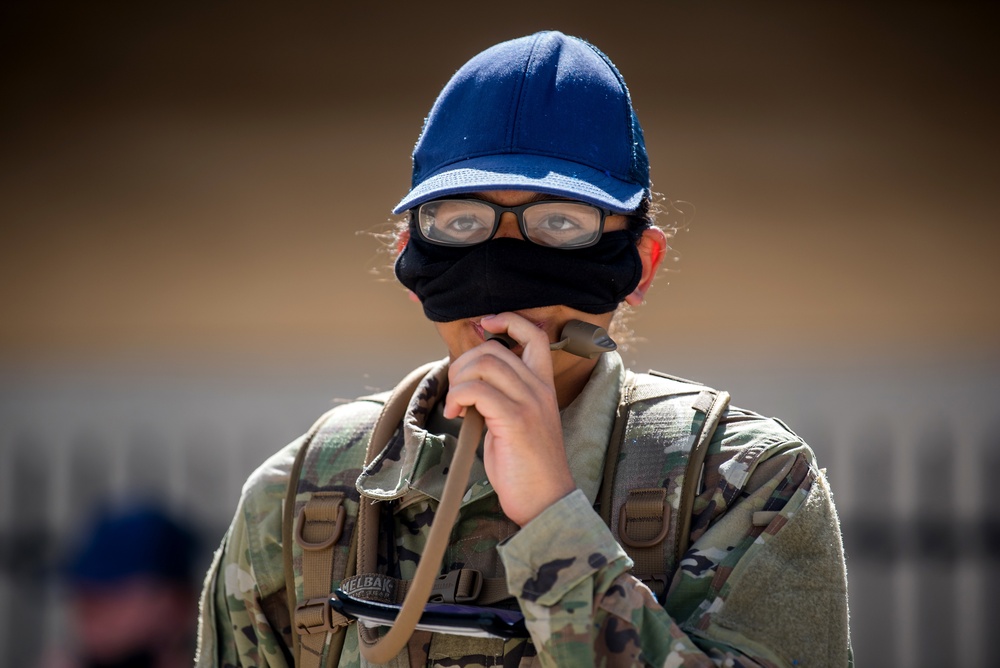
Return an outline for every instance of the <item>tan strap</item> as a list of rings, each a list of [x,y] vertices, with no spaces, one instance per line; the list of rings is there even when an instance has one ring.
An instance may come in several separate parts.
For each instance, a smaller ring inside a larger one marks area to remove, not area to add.
[[[477,604],[486,606],[493,605],[502,601],[513,598],[513,594],[508,589],[506,578],[502,577],[496,578],[484,578],[482,582],[482,587],[479,595],[476,601]]]
[[[628,497],[621,510],[619,517],[619,526],[620,538],[624,544],[637,548],[648,548],[661,543],[665,538],[669,529],[670,509],[666,502],[666,488],[629,489]]]
[[[631,405],[631,400],[636,376],[626,370],[626,376],[622,388],[621,399],[618,405],[605,459],[602,482],[599,493],[599,509],[600,515],[606,525],[611,526],[612,498],[614,490],[614,480],[622,443],[624,437]]]
[[[304,600],[295,607],[294,630],[299,637],[300,649],[299,665],[305,668],[320,668],[327,632],[335,632],[349,624],[348,619],[330,608],[329,598],[335,571],[343,569],[345,564],[339,564],[340,569],[335,568],[335,545],[342,535],[346,517],[343,492],[316,492],[301,509],[296,519],[294,540],[302,549],[302,571]]]
[[[635,563],[634,571],[651,590],[659,597],[666,588],[666,567],[665,540],[669,530],[671,509],[667,499],[667,490],[661,487],[629,490],[627,499],[622,505],[619,515],[619,538],[624,545],[630,548],[628,553]]]
[[[636,403],[660,396],[667,397],[656,385],[642,385],[634,374],[627,372],[607,454],[599,500],[600,516],[611,527],[614,514],[618,510],[618,523],[612,529],[634,563],[633,574],[645,583],[659,598],[667,588],[667,568],[670,561],[676,566],[688,548],[694,501],[702,481],[705,456],[719,421],[729,402],[729,393],[703,389],[692,399],[691,409],[705,415],[688,453],[678,507],[676,526],[671,530],[670,509],[666,489],[648,487],[625,490],[620,467],[625,442],[629,439],[633,407]],[[671,381],[683,384],[678,393],[688,395],[696,384],[676,378],[666,377]],[[616,494],[624,494],[626,498],[620,506],[616,507]],[[674,552],[671,556],[667,551],[672,535]],[[644,443],[640,436],[638,444]]]
[[[511,598],[505,578],[484,578],[479,570],[471,569],[457,569],[438,576],[433,584],[429,602],[489,605]],[[400,604],[405,598],[412,585],[412,580],[403,580],[380,574],[359,574],[343,581],[340,586],[343,591],[356,598],[390,604]]]
[[[300,665],[299,660],[300,651],[299,634],[294,631],[297,609],[296,592],[292,549],[291,548],[294,532],[294,511],[299,481],[308,450],[313,439],[328,417],[329,412],[319,418],[305,435],[297,453],[290,474],[282,511],[283,520],[282,525],[283,565],[286,595],[289,611],[289,618],[292,622],[293,629],[291,634],[293,659],[296,665]]]
[[[479,570],[462,568],[438,576],[432,587],[430,602],[441,603],[473,604],[481,606],[488,606],[512,597],[507,587],[506,579],[501,577],[495,578],[484,578]],[[412,581],[404,582],[403,590],[408,591],[412,586]]]
[[[344,494],[340,492],[316,492],[302,508],[297,516],[294,540],[303,550],[305,555],[318,555],[336,543],[342,534],[346,518],[346,510],[343,504]]]
[[[328,414],[320,418],[308,432],[298,453],[290,475],[283,513],[283,552],[286,587],[290,617],[292,621],[292,649],[295,665],[304,668],[319,668],[325,653],[328,665],[339,663],[348,620],[330,608],[329,603],[335,573],[343,578],[354,575],[356,568],[359,523],[352,535],[346,563],[338,563],[335,548],[347,522],[342,493],[317,492],[302,508],[298,516],[294,516],[300,476],[310,444],[327,418]],[[403,403],[393,425],[398,425],[409,399],[419,382],[435,363],[430,363],[411,372],[392,394],[387,404],[396,399],[396,404]],[[302,567],[302,584],[305,601],[297,602],[293,557],[291,547],[293,539],[303,548]],[[366,458],[370,457],[371,445],[370,440]],[[387,412],[385,404],[379,418]],[[381,437],[385,443],[391,433]]]
[[[690,543],[690,531],[694,501],[702,481],[705,458],[714,433],[723,414],[728,407],[730,400],[730,394],[724,391],[712,392],[699,393],[693,407],[700,412],[705,413],[705,417],[697,439],[691,449],[683,485],[678,514],[680,525],[676,541],[675,564],[679,564]]]
[[[399,427],[413,394],[426,375],[438,363],[434,362],[423,365],[406,376],[393,390],[385,404],[377,420],[368,443],[365,459],[365,468],[369,466],[388,443],[392,436]],[[356,531],[360,534],[357,541],[358,547],[357,565],[359,573],[374,573],[377,569],[377,541],[378,523],[376,505],[362,497],[359,503],[359,512]]]
[[[444,574],[438,575],[433,583],[428,601],[436,603],[462,604],[475,602],[480,595],[482,588],[482,574],[476,569],[457,569]]]
[[[346,631],[347,627],[342,625],[331,636],[329,645],[326,652],[327,659],[326,664],[326,668],[334,668],[340,664],[340,660],[346,636]],[[349,576],[356,572],[356,558],[357,532],[352,532],[350,545],[347,553],[348,557],[346,567],[344,571],[344,576]],[[328,606],[331,593],[325,594],[324,601]]]

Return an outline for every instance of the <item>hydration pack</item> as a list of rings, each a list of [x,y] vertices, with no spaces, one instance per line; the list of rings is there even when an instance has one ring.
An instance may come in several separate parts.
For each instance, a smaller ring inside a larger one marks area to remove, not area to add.
[[[355,583],[388,576],[355,572],[359,541],[370,543],[376,536],[359,536],[356,530],[360,496],[354,484],[364,465],[381,451],[403,417],[410,399],[435,362],[413,371],[390,392],[364,397],[352,403],[352,419],[345,423],[341,406],[320,417],[304,438],[290,475],[283,512],[283,559],[295,665],[308,668],[337,665],[349,620],[330,608],[329,597],[345,578],[352,578]],[[719,421],[729,402],[729,394],[693,382],[652,371],[641,375],[627,371],[605,462],[597,510],[634,563],[632,574],[646,584],[661,600],[688,545],[694,497],[701,491],[705,455]],[[504,582],[487,581],[465,568],[440,575],[434,589],[440,600],[483,605],[509,596]],[[408,583],[400,580],[388,587],[404,597]],[[385,582],[372,582],[379,589],[386,590]],[[377,533],[378,526],[365,528],[369,534]]]

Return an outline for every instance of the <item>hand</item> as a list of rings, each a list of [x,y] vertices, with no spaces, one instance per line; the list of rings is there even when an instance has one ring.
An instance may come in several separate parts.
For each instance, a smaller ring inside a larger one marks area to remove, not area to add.
[[[558,404],[553,382],[553,370],[548,335],[526,319],[511,312],[482,318],[481,325],[487,331],[495,333],[507,332],[523,349],[521,358],[497,342],[487,342],[473,348],[452,361],[449,373],[449,387],[443,415],[449,419],[460,415],[466,406],[475,406],[482,415],[488,429],[484,449],[484,462],[487,475],[497,493],[504,513],[521,527],[553,503],[575,489],[565,453]]]

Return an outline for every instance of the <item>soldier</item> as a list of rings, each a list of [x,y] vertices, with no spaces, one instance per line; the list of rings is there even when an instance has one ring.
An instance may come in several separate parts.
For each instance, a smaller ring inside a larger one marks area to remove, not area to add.
[[[195,637],[197,589],[193,561],[199,547],[192,530],[154,505],[142,505],[102,509],[68,559],[65,572],[66,586],[65,608],[69,634],[59,636],[59,646],[52,647],[41,660],[39,668],[125,668],[143,666],[178,668],[189,665]]]
[[[198,666],[362,665],[381,632],[329,612],[314,626],[302,621],[310,602],[322,602],[353,562],[351,540],[358,542],[360,579],[351,591],[400,592],[421,561],[464,413],[472,406],[484,417],[487,431],[445,552],[441,582],[476,574],[469,603],[521,611],[527,637],[485,638],[417,630],[390,665],[471,666],[490,665],[841,666],[850,664],[846,580],[838,523],[828,488],[809,447],[778,421],[727,406],[726,395],[690,383],[628,372],[616,352],[584,356],[557,349],[566,325],[578,320],[606,329],[622,304],[641,305],[667,249],[665,233],[654,225],[647,156],[641,129],[623,79],[609,59],[592,45],[557,32],[544,32],[496,45],[473,58],[446,85],[429,114],[413,155],[412,188],[394,210],[409,213],[394,271],[421,305],[447,347],[449,358],[419,373],[401,421],[393,420],[381,444],[376,425],[385,397],[345,404],[328,413],[309,434],[277,453],[251,477],[207,579],[203,597]],[[331,493],[340,514],[332,570],[317,599],[302,575],[315,544],[282,524],[282,504],[305,523],[308,503]],[[354,530],[360,504],[377,525],[369,532]],[[487,340],[494,334],[508,336],[509,347]],[[370,437],[374,451],[366,467],[363,452]],[[303,442],[301,473],[291,473]],[[285,558],[295,574],[286,586]]]

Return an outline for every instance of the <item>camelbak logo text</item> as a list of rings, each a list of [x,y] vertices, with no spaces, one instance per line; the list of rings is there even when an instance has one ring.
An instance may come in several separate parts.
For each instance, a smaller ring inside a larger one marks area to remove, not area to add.
[[[396,582],[393,578],[376,574],[368,574],[360,575],[345,579],[340,586],[345,593],[360,599],[395,603]]]

